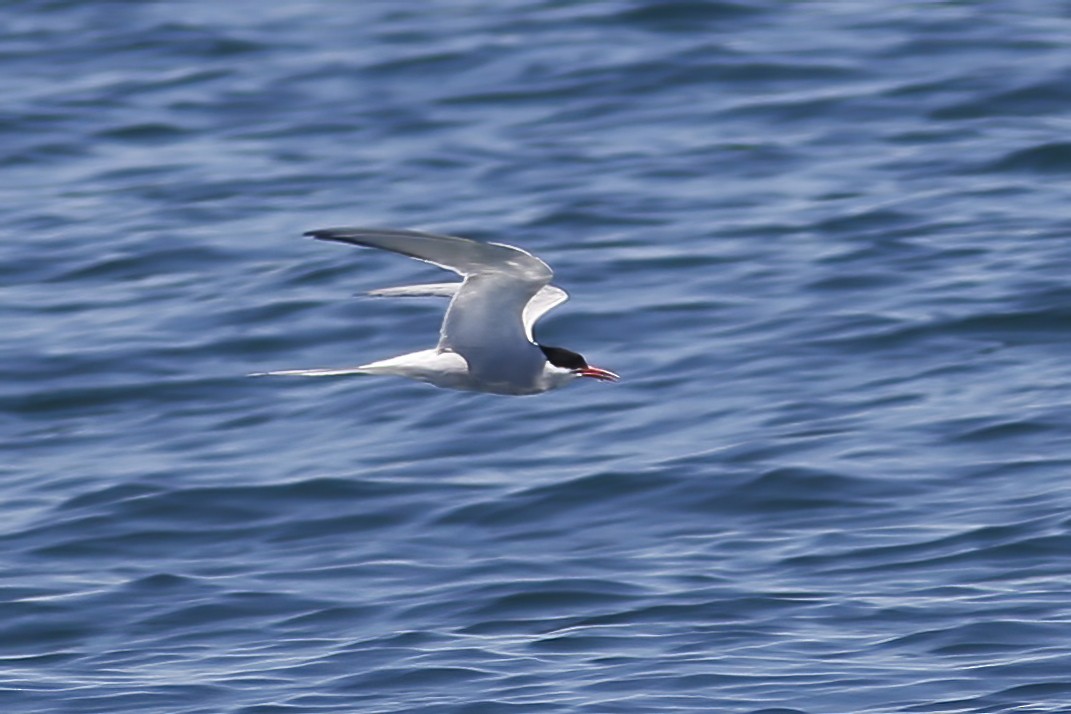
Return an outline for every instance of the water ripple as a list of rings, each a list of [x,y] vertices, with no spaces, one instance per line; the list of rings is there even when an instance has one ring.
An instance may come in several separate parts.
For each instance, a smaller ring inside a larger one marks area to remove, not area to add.
[[[1067,15],[1057,3],[907,6],[776,4],[756,0],[571,3],[531,0],[497,8],[360,3],[84,3],[37,0],[5,5],[0,148],[9,175],[0,192],[9,231],[0,258],[4,294],[0,356],[1,541],[0,702],[11,712],[747,712],[751,714],[1056,711],[1068,700],[1069,405],[1066,185]],[[343,223],[421,227],[520,245],[547,259],[573,299],[538,325],[539,340],[568,346],[627,377],[619,385],[583,384],[528,400],[455,393],[388,379],[251,380],[250,371],[353,364],[429,346],[441,319],[441,302],[352,300],[368,288],[442,279],[426,265],[299,240],[306,229]]]

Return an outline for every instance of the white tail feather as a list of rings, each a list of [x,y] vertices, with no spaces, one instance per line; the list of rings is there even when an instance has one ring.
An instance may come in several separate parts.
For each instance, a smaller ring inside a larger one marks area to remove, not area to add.
[[[305,376],[309,377],[332,376],[336,376],[369,373],[361,367],[352,367],[350,368],[336,368],[304,369],[284,370],[259,373],[253,373],[247,376],[255,377],[266,376]]]

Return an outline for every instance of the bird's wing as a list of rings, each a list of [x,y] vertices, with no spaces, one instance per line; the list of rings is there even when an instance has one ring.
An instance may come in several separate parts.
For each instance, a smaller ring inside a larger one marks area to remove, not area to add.
[[[534,341],[533,326],[547,312],[568,299],[567,292],[557,286],[546,285],[527,303],[522,314],[522,322],[529,340]],[[447,297],[452,298],[460,288],[463,283],[436,283],[432,284],[411,285],[377,289],[367,292],[368,295],[378,297]]]
[[[566,301],[569,297],[567,291],[552,285],[545,285],[536,295],[532,297],[523,310],[522,319],[528,339],[534,342],[533,331],[534,324],[546,313],[558,305]]]
[[[540,259],[518,248],[494,243],[483,243],[464,238],[409,230],[362,228],[329,228],[310,231],[305,234],[315,238],[383,249],[421,260],[462,275],[465,279],[454,294],[443,321],[438,349],[457,352],[467,360],[474,371],[481,370],[480,362],[491,359],[501,360],[512,352],[520,353],[529,343],[530,326],[522,316],[530,300],[548,284],[553,275],[551,269]]]
[[[518,248],[494,243],[484,243],[464,238],[402,229],[357,228],[329,228],[307,231],[305,235],[324,240],[341,242],[384,249],[424,261],[465,276],[486,271],[508,273],[529,281],[545,284],[552,276],[552,271],[542,260]]]
[[[443,320],[438,347],[439,351],[453,351],[465,358],[473,374],[486,375],[514,370],[519,373],[534,367],[535,355],[522,319],[523,309],[543,285],[519,280],[509,274],[489,272],[469,274],[451,301]]]
[[[368,291],[366,295],[377,297],[448,297],[452,298],[463,283],[457,282],[450,283],[440,283],[402,286],[379,289]]]

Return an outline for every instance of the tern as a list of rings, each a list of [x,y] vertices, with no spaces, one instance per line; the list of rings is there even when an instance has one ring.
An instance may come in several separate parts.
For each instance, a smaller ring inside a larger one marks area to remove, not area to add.
[[[579,377],[617,382],[619,375],[591,365],[576,351],[536,343],[532,328],[540,317],[569,298],[565,290],[549,284],[554,274],[548,265],[537,257],[517,247],[413,230],[341,227],[312,230],[303,234],[312,238],[382,249],[410,257],[459,274],[464,279],[459,282],[412,285],[374,290],[367,294],[382,297],[438,296],[450,298],[436,347],[350,368],[288,370],[263,373],[269,375],[326,376],[363,374],[398,376],[425,382],[439,387],[506,395],[532,395],[558,388]]]

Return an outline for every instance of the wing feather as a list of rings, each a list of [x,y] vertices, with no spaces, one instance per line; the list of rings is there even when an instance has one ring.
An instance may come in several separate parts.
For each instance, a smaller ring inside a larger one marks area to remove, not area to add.
[[[319,229],[305,233],[314,238],[388,250],[450,270],[465,277],[460,286],[452,289],[452,297],[443,320],[438,351],[453,351],[465,358],[474,374],[501,374],[504,369],[536,369],[544,356],[532,347],[532,325],[542,314],[565,299],[565,293],[557,288],[547,289],[554,272],[542,260],[519,248],[495,243],[483,243],[464,238],[410,230],[348,227]],[[443,283],[430,286],[413,286],[375,291],[380,295],[450,295]],[[545,296],[533,301],[540,293]]]
[[[527,336],[530,341],[534,342],[533,329],[534,325],[542,316],[555,307],[566,301],[569,297],[567,291],[552,285],[546,285],[527,303],[522,314],[522,319]]]
[[[457,282],[451,283],[440,283],[402,286],[378,289],[366,292],[368,296],[381,297],[453,297],[463,283]]]
[[[563,289],[552,285],[546,285],[528,301],[522,313],[522,320],[528,339],[534,342],[533,326],[544,314],[567,300],[569,296]],[[462,283],[434,283],[432,284],[411,285],[377,289],[370,291],[366,295],[378,297],[453,297],[461,287]]]
[[[404,229],[356,228],[327,228],[308,231],[305,235],[324,240],[378,248],[394,252],[429,263],[464,276],[481,272],[507,272],[525,280],[548,282],[554,273],[542,260],[519,248],[495,243],[484,243],[465,238]]]

